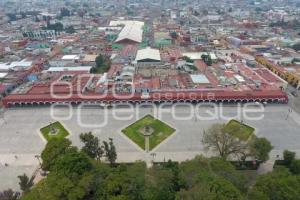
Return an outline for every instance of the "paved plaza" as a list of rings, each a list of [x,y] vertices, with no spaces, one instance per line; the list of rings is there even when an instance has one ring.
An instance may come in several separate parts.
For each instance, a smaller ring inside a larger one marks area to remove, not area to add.
[[[38,161],[35,156],[41,153],[46,143],[42,138],[39,132],[39,128],[43,127],[51,122],[60,121],[70,133],[68,137],[74,145],[81,146],[79,138],[80,133],[91,131],[102,140],[106,140],[110,137],[114,139],[118,153],[118,162],[131,162],[137,160],[143,160],[147,162],[156,161],[161,161],[170,159],[180,161],[192,158],[198,154],[203,154],[208,155],[201,142],[203,130],[207,128],[214,123],[225,122],[232,118],[240,120],[247,124],[256,128],[256,134],[267,138],[272,142],[274,149],[271,154],[271,159],[275,159],[276,155],[281,153],[285,148],[300,153],[300,117],[296,112],[289,110],[288,105],[268,105],[264,108],[262,120],[251,120],[244,117],[235,117],[238,110],[236,106],[232,105],[226,105],[222,110],[218,108],[218,113],[222,112],[224,117],[229,119],[215,119],[207,120],[199,118],[209,115],[206,112],[216,112],[211,106],[204,106],[195,111],[191,111],[187,106],[178,106],[173,110],[168,106],[164,107],[160,114],[156,114],[156,109],[150,106],[137,109],[134,112],[125,106],[123,108],[111,109],[108,110],[94,106],[85,107],[81,109],[78,108],[56,107],[51,114],[50,107],[39,107],[13,108],[5,111],[4,116],[0,120],[0,190],[9,188],[18,189],[18,183],[17,176],[24,173],[31,175],[38,166]],[[121,133],[122,129],[147,114],[152,114],[176,129],[176,132],[147,154],[129,139]],[[258,113],[254,113],[250,116],[258,116]],[[173,119],[175,115],[179,119]]]

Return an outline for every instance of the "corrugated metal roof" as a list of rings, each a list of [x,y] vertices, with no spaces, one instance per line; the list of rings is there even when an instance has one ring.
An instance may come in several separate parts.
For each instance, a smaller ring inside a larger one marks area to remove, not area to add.
[[[19,67],[26,68],[30,67],[32,65],[32,61],[26,61],[26,59],[25,59],[21,61],[17,61],[9,63],[0,63],[0,70],[7,70],[11,69],[15,67]]]
[[[124,27],[120,33],[119,33],[118,37],[115,42],[119,42],[123,40],[127,39],[140,43],[142,42],[143,34],[143,30],[144,22],[136,21],[129,21],[125,20],[123,21],[112,21],[110,22],[110,26],[115,26],[124,25]]]
[[[0,78],[4,78],[7,74],[8,73],[0,73]]]
[[[65,55],[60,59],[65,60],[72,60],[79,59],[79,56],[77,55]]]
[[[69,71],[84,71],[89,72],[92,67],[90,66],[77,66],[79,67],[75,66],[77,67],[52,67],[47,70],[49,72],[54,72]]]
[[[137,53],[136,59],[134,60],[138,61],[141,60],[150,59],[160,61],[161,59],[159,50],[150,48],[151,47],[147,47],[147,48],[139,50]]]

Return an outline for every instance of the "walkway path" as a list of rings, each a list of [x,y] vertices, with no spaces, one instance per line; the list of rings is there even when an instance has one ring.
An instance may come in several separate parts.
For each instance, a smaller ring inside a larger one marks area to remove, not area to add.
[[[258,170],[257,171],[257,172],[259,175],[268,173],[273,171],[273,167],[275,160],[269,160],[259,166]]]

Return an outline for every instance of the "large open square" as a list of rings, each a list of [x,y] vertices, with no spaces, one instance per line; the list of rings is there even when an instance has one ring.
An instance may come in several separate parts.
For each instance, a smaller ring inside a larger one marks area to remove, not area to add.
[[[158,112],[151,106],[144,106],[141,108],[132,110],[125,107],[119,107],[115,109],[106,110],[96,106],[86,106],[80,109],[61,106],[52,110],[48,107],[32,107],[8,109],[1,120],[0,131],[0,179],[10,181],[1,181],[0,189],[9,188],[18,188],[18,184],[17,175],[24,173],[31,175],[38,166],[38,161],[35,156],[41,153],[46,143],[39,132],[40,128],[44,127],[54,121],[60,121],[70,133],[68,137],[74,144],[80,147],[82,145],[79,138],[79,134],[90,131],[102,141],[113,137],[118,153],[117,162],[131,162],[137,160],[143,160],[150,163],[153,159],[156,161],[162,161],[170,159],[180,161],[192,158],[198,154],[209,155],[204,149],[201,141],[203,132],[207,128],[214,123],[225,123],[232,119],[241,120],[235,115],[239,112],[236,105],[228,105],[222,108],[222,119],[214,120],[209,120],[199,119],[198,115],[205,116],[214,109],[209,106],[200,106],[196,113],[191,112],[190,107],[182,105],[175,108],[167,105]],[[288,105],[268,105],[264,108],[262,120],[251,120],[243,119],[244,123],[255,128],[256,135],[265,137],[271,141],[274,148],[271,154],[270,158],[275,159],[277,154],[281,154],[285,148],[300,153],[300,116],[294,111],[290,113]],[[135,122],[139,119],[148,114],[150,114],[171,126],[177,131],[158,145],[158,146],[148,153],[132,143],[132,141],[122,133],[122,130]]]

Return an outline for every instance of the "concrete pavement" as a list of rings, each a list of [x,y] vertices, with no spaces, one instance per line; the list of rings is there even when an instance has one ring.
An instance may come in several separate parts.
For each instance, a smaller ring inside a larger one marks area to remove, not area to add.
[[[39,128],[49,124],[51,122],[59,120],[71,133],[69,137],[73,144],[80,147],[82,145],[79,139],[79,134],[85,132],[91,131],[103,141],[113,137],[118,153],[118,162],[132,162],[138,160],[145,160],[148,164],[154,161],[162,161],[170,159],[180,161],[190,159],[199,154],[209,155],[204,149],[201,142],[203,131],[214,123],[224,123],[232,118],[242,120],[237,114],[239,112],[236,106],[230,105],[218,110],[218,115],[225,115],[213,120],[206,120],[200,119],[198,115],[203,116],[207,116],[216,109],[209,107],[202,107],[192,113],[188,107],[177,107],[173,110],[170,108],[166,107],[161,114],[156,116],[166,123],[176,129],[176,133],[158,146],[152,151],[148,153],[143,152],[138,146],[133,144],[121,132],[122,129],[147,114],[154,114],[155,109],[146,107],[134,112],[127,109],[109,110],[107,112],[102,109],[96,108],[86,108],[79,111],[77,107],[70,110],[66,108],[59,108],[54,111],[55,116],[51,116],[50,108],[23,108],[7,110],[4,115],[5,121],[0,119],[0,163],[10,162],[11,164],[7,167],[0,167],[0,180],[10,179],[8,182],[0,181],[0,190],[10,187],[16,189],[18,188],[16,176],[25,172],[30,174],[37,168],[38,162],[33,155],[40,154],[46,143],[39,137]],[[280,155],[285,148],[300,153],[300,115],[296,112],[290,113],[287,119],[289,105],[267,105],[263,112],[264,117],[260,120],[250,120],[243,118],[244,123],[248,124],[256,128],[256,134],[261,137],[265,137],[269,139],[275,148],[271,153],[270,158],[275,159],[276,155]],[[14,155],[20,155],[20,160],[14,160]],[[114,112],[118,112],[118,118],[114,117]]]

